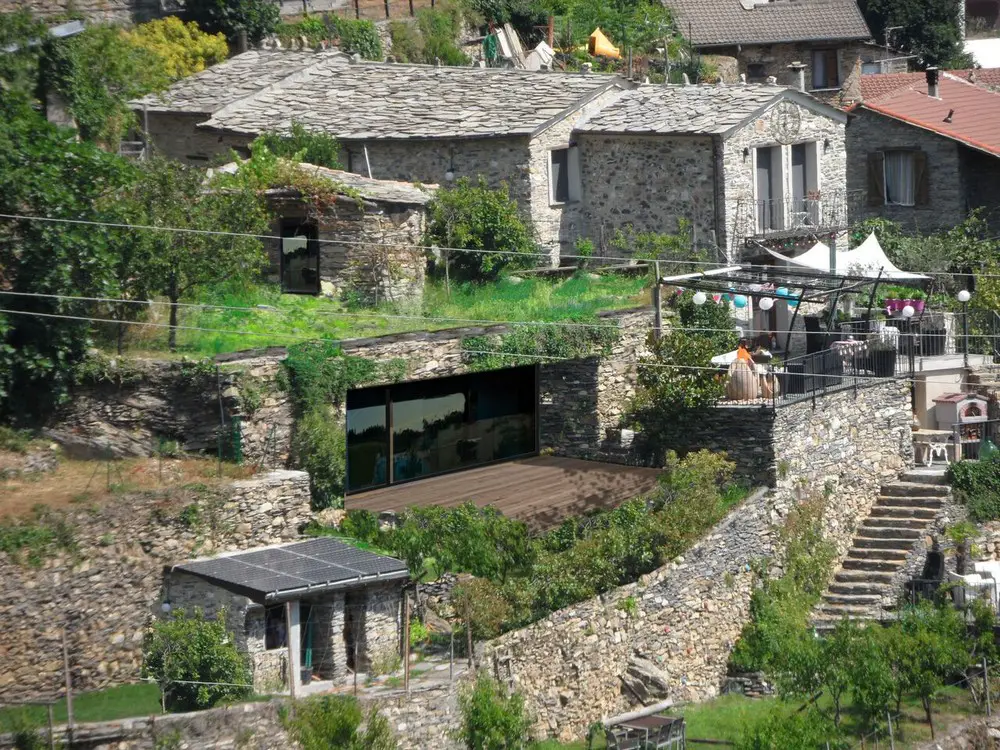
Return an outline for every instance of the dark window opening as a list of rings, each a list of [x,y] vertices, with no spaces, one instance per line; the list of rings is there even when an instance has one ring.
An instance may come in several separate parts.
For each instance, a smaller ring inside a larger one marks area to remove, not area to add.
[[[569,158],[569,148],[551,150],[550,155],[550,171],[551,201],[558,203],[564,203],[570,201]]]
[[[285,611],[285,605],[276,605],[265,608],[265,650],[273,650],[283,648],[288,648]]]
[[[286,293],[319,294],[320,288],[318,230],[314,224],[297,221],[283,221],[281,227],[280,254],[280,270],[282,291]]]
[[[347,403],[347,483],[349,492],[401,482],[530,454],[537,451],[536,424],[537,389],[535,367],[529,366],[498,371],[350,391]]]
[[[814,50],[812,54],[812,89],[826,89],[839,88],[840,84],[837,49],[824,49],[822,50]]]
[[[763,79],[767,76],[765,65],[762,63],[749,63],[747,66],[747,75],[748,79]]]

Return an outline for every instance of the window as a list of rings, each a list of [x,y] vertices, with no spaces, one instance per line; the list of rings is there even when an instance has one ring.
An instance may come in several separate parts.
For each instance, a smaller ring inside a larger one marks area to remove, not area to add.
[[[349,391],[347,402],[347,488],[352,492],[465,468],[532,453],[537,450],[536,423],[537,386],[534,366],[528,366],[497,371]]]
[[[791,146],[791,223],[794,228],[818,226],[820,218],[820,205],[818,175],[819,144],[815,142],[809,142]]]
[[[749,63],[747,66],[747,75],[748,79],[763,79],[767,76],[765,64],[761,63]]]
[[[833,49],[813,50],[812,57],[812,89],[832,89],[840,87],[838,57],[837,50]]]
[[[929,176],[926,163],[926,153],[912,149],[893,149],[868,153],[868,205],[922,206],[929,204]]]
[[[367,175],[367,167],[365,157],[363,151],[351,150],[346,151],[347,172],[364,175]]]
[[[265,650],[272,650],[286,648],[288,644],[287,637],[285,609],[284,605],[276,605],[265,608]]]
[[[869,59],[862,62],[862,69],[861,71],[863,75],[878,74],[883,73],[881,62]]]
[[[576,146],[569,147],[550,151],[549,181],[550,187],[550,202],[556,204],[572,202],[580,200],[579,154]]]
[[[784,229],[784,207],[782,199],[782,152],[780,147],[764,147],[755,149],[755,180],[758,233]]]
[[[280,255],[280,272],[282,291],[286,293],[319,294],[320,288],[318,231],[314,224],[293,220],[285,220],[281,226]]]

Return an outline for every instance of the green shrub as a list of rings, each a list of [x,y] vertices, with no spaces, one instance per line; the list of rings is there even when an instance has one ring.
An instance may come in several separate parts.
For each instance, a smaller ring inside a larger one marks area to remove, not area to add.
[[[523,697],[518,692],[509,696],[500,685],[485,674],[481,674],[472,688],[463,692],[459,698],[462,721],[458,736],[468,750],[507,750],[524,747],[530,738],[531,720],[526,710]]]
[[[803,750],[817,750],[821,748],[845,748],[851,746],[837,739],[836,730],[825,716],[815,709],[788,714],[779,709],[775,709],[764,717],[744,727],[742,734],[735,746],[738,750],[788,750],[792,748]]]
[[[349,696],[326,695],[312,697],[297,703],[291,713],[285,716],[284,723],[291,736],[303,750],[395,750],[398,744],[385,717],[374,707],[365,715],[356,699]],[[360,730],[363,722],[366,729]]]
[[[340,50],[351,54],[356,53],[368,60],[381,60],[383,56],[382,44],[377,29],[372,21],[360,19],[351,19],[328,15],[325,19],[339,39]]]
[[[231,40],[235,40],[240,30],[246,30],[248,41],[252,44],[257,44],[266,36],[276,29],[280,20],[280,5],[272,0],[200,0],[186,6],[186,15],[206,31],[213,33],[222,32]]]
[[[313,509],[319,510],[338,506],[343,499],[346,476],[346,437],[343,425],[332,417],[327,408],[320,407],[311,410],[296,422],[292,448],[299,466],[309,473]]]
[[[215,620],[205,619],[199,609],[189,616],[182,610],[175,610],[170,618],[157,621],[147,633],[143,647],[142,677],[156,680],[165,698],[166,707],[173,711],[199,710],[209,708],[224,702],[240,700],[251,695],[252,676],[246,656],[238,650],[225,626],[225,613],[221,611]],[[217,683],[213,684],[191,684],[187,683]]]
[[[31,432],[24,430],[19,430],[0,425],[0,450],[3,450],[21,454],[26,453],[32,439]]]
[[[424,623],[419,620],[413,620],[410,624],[409,640],[411,649],[421,645],[429,641],[431,636],[430,630]]]
[[[294,120],[288,133],[280,133],[272,131],[264,132],[251,143],[251,152],[256,148],[265,148],[274,156],[287,159],[295,159],[306,163],[333,169],[340,169],[340,145],[337,139],[327,133],[309,130]]]
[[[25,562],[32,567],[40,567],[45,559],[60,552],[75,552],[78,546],[73,525],[63,516],[42,505],[34,507],[31,519],[0,519],[0,552],[6,553],[10,560],[16,563]]]
[[[497,189],[488,188],[484,177],[480,177],[475,185],[466,178],[460,179],[454,187],[439,190],[429,205],[430,219],[425,240],[427,245],[436,245],[443,248],[466,248],[481,252],[463,252],[450,254],[444,250],[446,264],[453,270],[455,277],[461,280],[483,281],[495,279],[506,269],[521,268],[536,265],[535,258],[528,254],[536,250],[530,229],[521,215],[517,203],[510,195],[506,182]]]
[[[362,542],[373,544],[379,539],[380,530],[378,518],[373,512],[362,509],[347,510],[345,517],[341,522],[340,529],[341,533]]]
[[[455,611],[465,623],[471,622],[474,637],[481,639],[490,639],[500,634],[506,624],[510,621],[513,611],[502,590],[494,583],[486,579],[472,579],[455,587],[452,594],[452,603]]]
[[[375,379],[379,371],[379,363],[365,358],[345,355],[337,344],[326,342],[307,342],[289,347],[287,356],[284,361],[279,384],[291,395],[294,407],[301,416],[318,406],[342,403],[348,390]]]
[[[1000,454],[993,454],[988,458],[978,461],[965,460],[952,464],[948,470],[949,479],[958,500],[966,505],[971,519],[978,522],[1000,519]]]

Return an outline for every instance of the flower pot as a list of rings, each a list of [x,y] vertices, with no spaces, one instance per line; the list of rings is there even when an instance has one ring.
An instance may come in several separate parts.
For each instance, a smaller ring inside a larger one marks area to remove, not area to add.
[[[904,300],[892,298],[886,300],[888,310],[892,313],[901,311],[904,306],[903,301]]]
[[[922,313],[925,307],[926,302],[922,299],[912,300],[912,305],[916,313]]]

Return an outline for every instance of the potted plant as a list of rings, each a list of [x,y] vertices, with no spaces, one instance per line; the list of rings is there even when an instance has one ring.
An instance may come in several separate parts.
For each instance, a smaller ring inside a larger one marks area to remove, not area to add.
[[[878,337],[873,337],[868,344],[867,368],[877,377],[892,377],[895,373],[897,353],[895,346],[890,342]]]
[[[926,302],[926,294],[921,291],[917,291],[913,294],[913,298],[911,303],[916,313],[922,313],[924,310]]]

